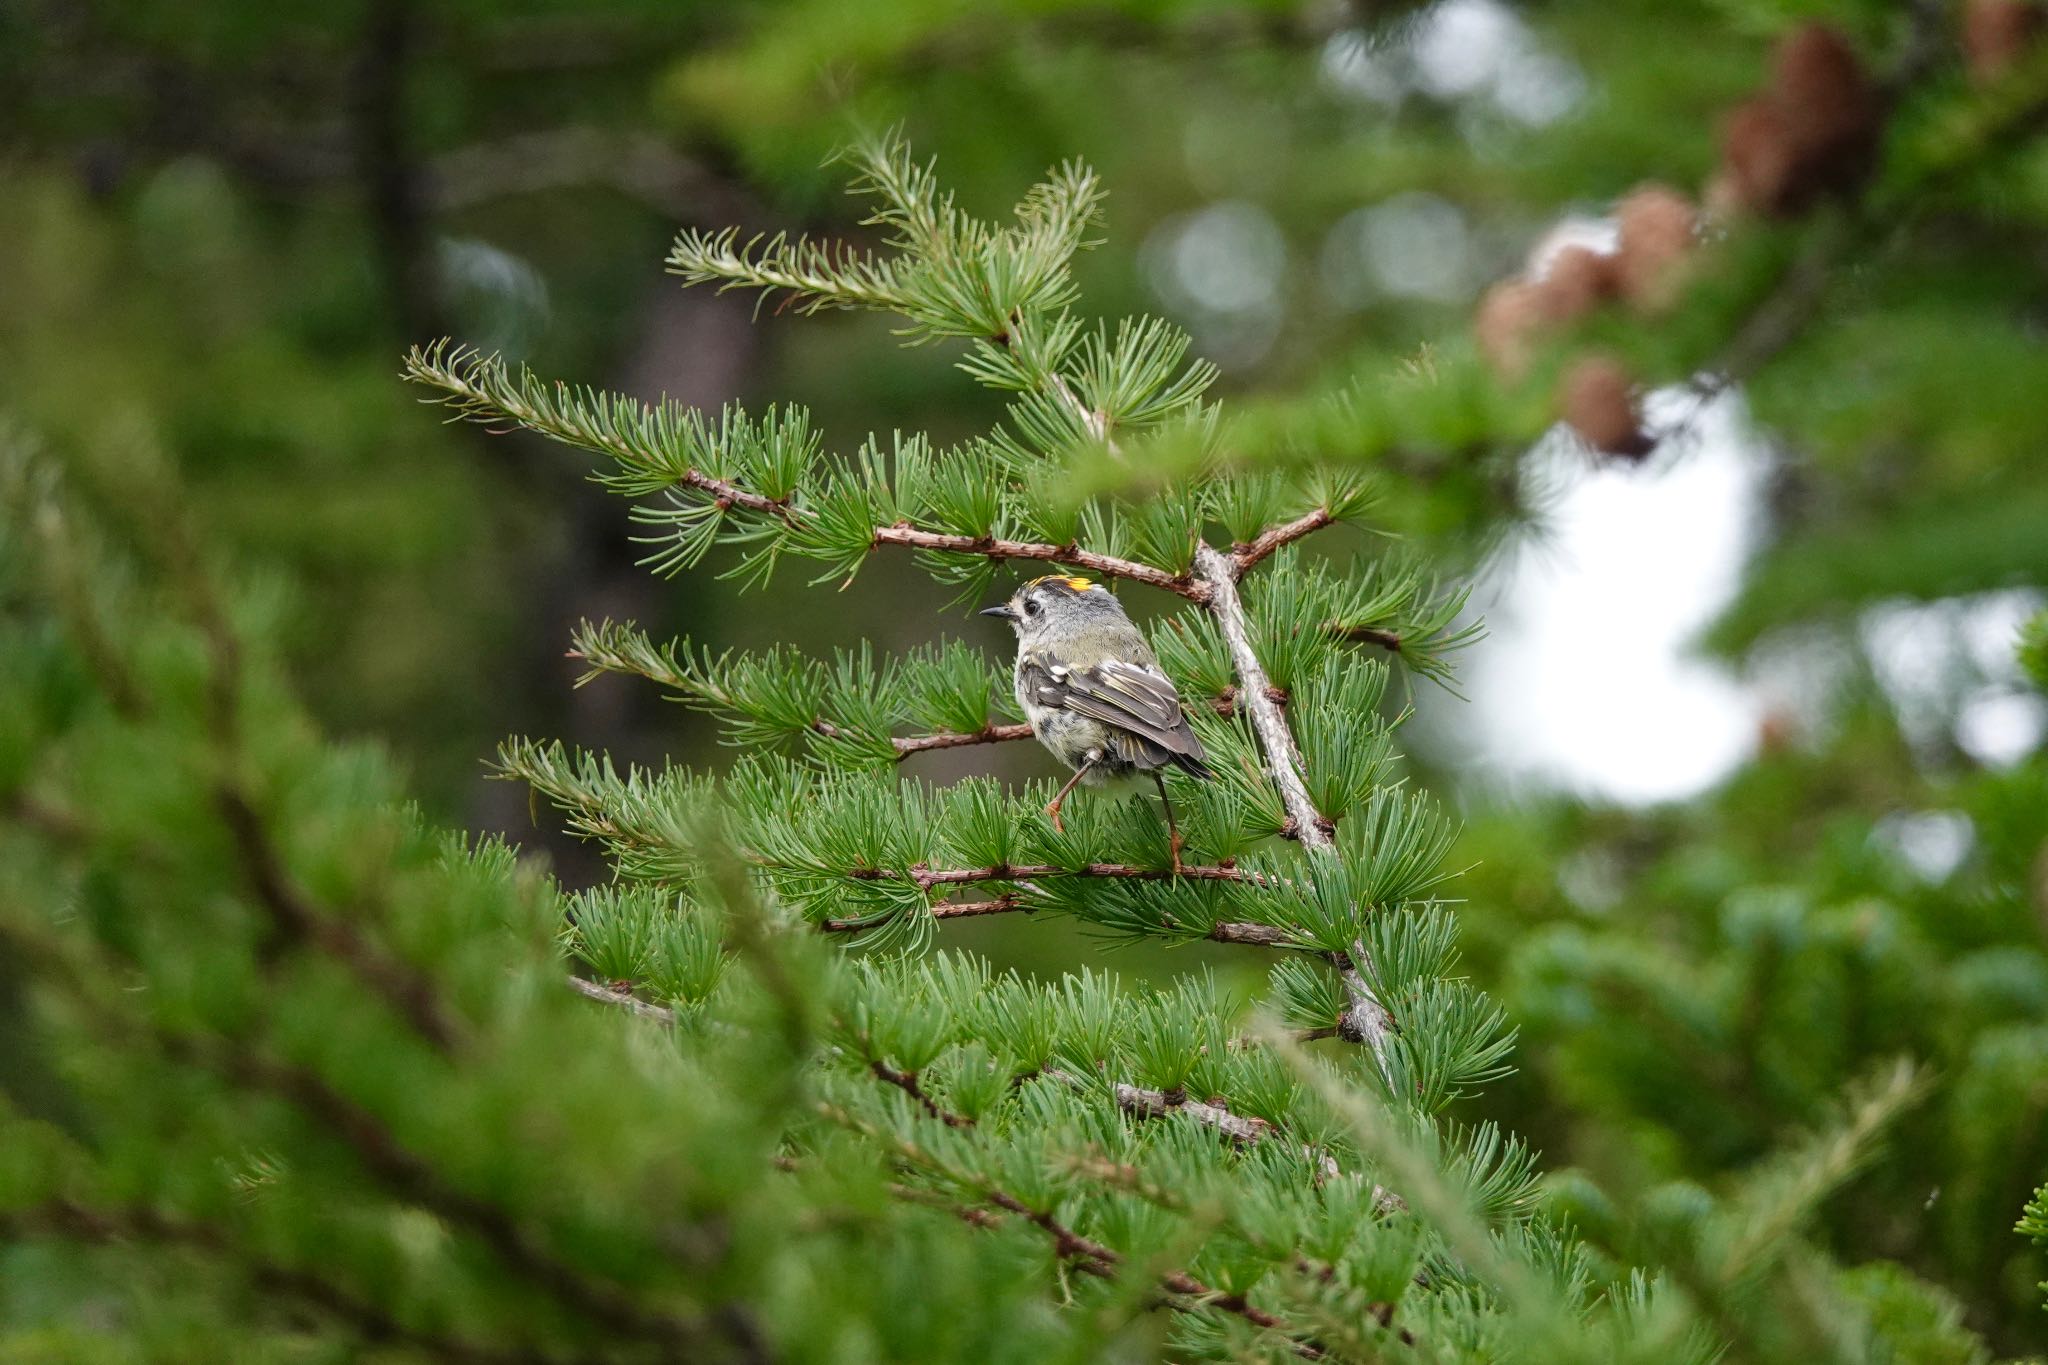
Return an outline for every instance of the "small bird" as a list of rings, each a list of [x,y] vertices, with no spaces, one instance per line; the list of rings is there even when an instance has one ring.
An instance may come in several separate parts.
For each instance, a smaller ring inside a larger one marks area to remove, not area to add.
[[[1151,775],[1158,789],[1169,827],[1173,870],[1180,872],[1182,842],[1160,770],[1170,763],[1201,780],[1213,778],[1202,745],[1186,719],[1174,685],[1160,668],[1154,653],[1115,595],[1086,578],[1056,575],[1025,582],[1005,604],[984,609],[981,614],[1009,620],[1017,636],[1019,648],[1015,666],[1015,695],[1038,741],[1075,771],[1046,809],[1056,830],[1061,829],[1060,808],[1076,785],[1143,772]]]

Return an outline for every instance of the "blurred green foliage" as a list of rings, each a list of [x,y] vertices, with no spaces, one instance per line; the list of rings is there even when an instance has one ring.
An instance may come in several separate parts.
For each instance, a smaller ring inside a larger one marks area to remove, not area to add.
[[[835,450],[898,426],[951,437],[991,415],[936,351],[899,351],[885,324],[676,302],[653,264],[678,223],[859,234],[822,157],[855,127],[903,123],[976,211],[996,213],[1051,163],[1085,156],[1113,187],[1100,250],[1080,258],[1078,277],[1099,312],[1166,311],[1221,365],[1236,437],[1262,458],[1349,453],[1381,477],[1376,519],[1452,570],[1542,527],[1543,498],[1522,457],[1547,422],[1555,353],[1520,391],[1493,384],[1468,341],[1473,304],[1561,216],[1594,215],[1646,178],[1700,190],[1720,160],[1716,121],[1760,84],[1773,40],[1799,20],[1837,23],[1878,73],[1907,72],[1875,184],[1863,201],[1725,235],[1680,312],[1651,326],[1602,311],[1564,339],[1616,349],[1651,382],[1683,383],[1813,258],[1829,264],[1792,334],[1742,387],[1775,452],[1763,539],[1709,644],[1736,669],[1797,668],[1827,697],[1821,722],[1780,727],[1723,789],[1676,809],[1636,811],[1470,792],[1469,968],[1520,1025],[1519,1074],[1485,1111],[1530,1134],[1548,1168],[1585,1167],[1611,1192],[1683,1204],[1808,1123],[1869,1060],[1903,1049],[1934,1064],[1938,1092],[1825,1223],[1841,1260],[1895,1259],[1946,1288],[2001,1351],[2042,1351],[2040,1254],[2010,1229],[2043,1174],[2043,780],[2039,753],[2001,770],[1956,743],[1957,692],[1927,721],[1874,681],[1869,612],[2048,583],[2048,401],[2042,345],[2048,145],[2033,122],[1948,175],[1945,158],[2041,90],[2039,61],[1989,91],[1956,58],[1957,7],[1854,0],[1668,0],[1652,5],[1069,3],[498,4],[369,0],[332,8],[27,3],[0,13],[0,402],[85,483],[119,487],[161,460],[179,468],[206,545],[264,574],[275,608],[261,624],[327,726],[387,743],[434,815],[470,825],[527,825],[480,793],[478,760],[506,732],[566,733],[635,756],[713,756],[712,726],[599,685],[575,699],[561,653],[579,616],[624,615],[623,530],[551,453],[438,425],[393,380],[404,345],[455,332],[553,373],[715,404],[733,394],[803,400]],[[963,628],[920,576],[878,564],[840,601],[705,584],[631,607],[648,625],[711,645],[910,646]],[[976,925],[947,934],[1045,972],[1093,952],[1034,926]],[[1425,289],[1382,272],[1406,221],[1456,244],[1454,269]],[[1930,875],[1900,850],[1931,829],[1960,844],[1954,866]],[[1458,38],[1506,45],[1516,64],[1430,62]],[[1171,976],[1201,949],[1123,960],[1138,978]],[[1047,771],[1021,755],[986,765],[1013,779]]]

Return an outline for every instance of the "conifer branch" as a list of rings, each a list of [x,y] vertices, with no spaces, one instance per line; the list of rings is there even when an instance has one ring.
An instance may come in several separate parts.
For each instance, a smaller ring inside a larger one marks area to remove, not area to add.
[[[217,794],[217,803],[258,901],[284,937],[308,940],[344,963],[431,1044],[445,1053],[455,1050],[461,1033],[429,980],[405,961],[382,951],[344,921],[314,905],[291,878],[258,813],[239,789],[225,783]]]
[[[1315,807],[1302,776],[1301,755],[1285,717],[1268,695],[1271,686],[1250,639],[1246,617],[1236,584],[1238,572],[1234,561],[1204,543],[1196,549],[1195,572],[1212,587],[1209,607],[1228,646],[1246,708],[1267,759],[1269,773],[1302,846],[1321,855],[1336,856],[1331,822]],[[1388,1053],[1394,1032],[1393,1019],[1366,979],[1371,962],[1362,942],[1355,942],[1344,961],[1331,957],[1342,976],[1351,1004],[1340,1026],[1340,1035],[1368,1046],[1383,1077],[1391,1087],[1395,1073]]]
[[[622,1009],[638,1016],[669,1025],[677,1023],[679,1018],[674,1010],[642,1000],[626,989],[617,988],[571,974],[565,978],[570,988],[590,999]]]
[[[668,402],[652,408],[624,396],[574,391],[564,385],[546,386],[526,370],[513,377],[501,357],[453,347],[445,341],[426,348],[414,347],[405,358],[403,377],[439,391],[438,399],[460,418],[492,427],[508,421],[571,446],[605,455],[623,466],[617,484],[641,495],[679,487],[695,490],[716,513],[739,508],[796,531],[816,527],[817,516],[794,495],[771,496],[705,471],[693,456],[717,444],[696,414]],[[1153,586],[1199,603],[1207,600],[1207,589],[1189,577],[1137,561],[1086,549],[1075,543],[1059,544],[940,532],[901,521],[872,527],[868,543],[1005,561],[1044,562]]]
[[[677,237],[665,265],[688,285],[713,282],[719,292],[750,287],[768,294],[783,292],[800,312],[808,313],[827,308],[860,308],[907,313],[916,307],[916,298],[904,289],[897,263],[881,260],[846,243],[789,237],[786,233],[758,234],[742,242],[737,228],[711,232],[690,228]]]
[[[1184,865],[1178,870],[1117,863],[1092,863],[1076,867],[1051,864],[1005,864],[974,868],[933,869],[921,866],[905,869],[863,867],[845,870],[841,875],[856,881],[907,881],[928,892],[936,888],[990,882],[1027,883],[1057,877],[1171,882],[1178,880],[1229,882],[1263,886],[1288,885],[1285,879],[1273,878],[1230,865]],[[1295,941],[1281,926],[1252,922],[1217,921],[1200,936],[1213,942],[1284,948]],[[928,913],[940,920],[1008,913],[1035,913],[1038,907],[1012,893],[985,901],[932,904]],[[857,933],[877,927],[872,919],[831,919],[817,922],[824,932]]]
[[[1223,1105],[1196,1101],[1181,1091],[1161,1091],[1119,1082],[1113,1086],[1116,1101],[1122,1110],[1138,1118],[1162,1117],[1174,1113],[1182,1114],[1198,1123],[1214,1128],[1226,1136],[1241,1142],[1255,1142],[1275,1132],[1272,1124],[1262,1118],[1234,1115]]]
[[[271,921],[277,941],[291,946],[307,941],[343,964],[437,1050],[448,1054],[456,1049],[463,1035],[428,975],[360,932],[355,924],[318,903],[295,878],[242,774],[247,746],[243,714],[247,684],[243,649],[199,548],[195,532],[182,516],[170,515],[153,524],[156,563],[175,586],[203,644],[207,659],[205,720],[220,771],[210,796],[232,843],[241,872],[258,905]]]
[[[768,496],[703,471],[690,456],[711,443],[694,412],[667,401],[652,408],[624,396],[576,390],[565,384],[545,385],[527,369],[512,375],[502,358],[444,340],[410,349],[403,360],[402,377],[440,391],[431,400],[451,409],[458,418],[494,428],[505,420],[573,447],[605,455],[646,480],[634,486],[647,491],[680,485],[699,490],[721,508],[738,507],[792,525],[797,515],[790,498]]]
[[[1220,921],[1211,925],[1201,937],[1214,942],[1269,947],[1286,947],[1294,944],[1291,935],[1282,927],[1251,922]],[[936,920],[962,919],[1008,913],[1035,914],[1039,907],[1015,895],[1004,895],[992,899],[969,902],[943,902],[932,905],[928,913]],[[878,927],[875,920],[830,918],[817,922],[818,929],[830,933],[861,933]],[[1148,880],[1169,880],[1172,874],[1166,870],[1132,869],[1134,874]]]
[[[439,1359],[487,1365],[548,1365],[565,1359],[532,1346],[500,1347],[415,1328],[393,1316],[381,1306],[309,1270],[269,1259],[234,1243],[222,1228],[174,1217],[148,1207],[95,1208],[67,1199],[54,1199],[30,1208],[0,1213],[0,1233],[11,1241],[48,1235],[99,1244],[152,1243],[186,1248],[232,1266],[267,1295],[295,1300],[343,1322],[367,1341],[407,1345]]]
[[[1404,644],[1402,635],[1398,632],[1367,626],[1348,626],[1341,624],[1334,624],[1329,628],[1341,638],[1349,641],[1376,645],[1392,653],[1399,654]]]
[[[1355,942],[1349,953],[1330,955],[1329,959],[1338,972],[1350,1001],[1337,1026],[1337,1036],[1347,1041],[1366,1045],[1380,1063],[1383,1074],[1388,1073],[1386,1054],[1398,1029],[1392,1016],[1381,1001],[1358,964],[1371,962],[1361,942]]]
[[[951,1166],[912,1141],[879,1129],[838,1106],[822,1102],[817,1109],[827,1119],[891,1146],[909,1163],[974,1193],[985,1202],[1014,1215],[1044,1232],[1052,1241],[1056,1255],[1087,1275],[1107,1280],[1116,1279],[1125,1261],[1120,1252],[1075,1230],[1050,1211],[1038,1208],[981,1176]],[[1180,1312],[1209,1309],[1225,1313],[1286,1337],[1293,1352],[1303,1358],[1320,1359],[1326,1354],[1315,1344],[1297,1339],[1286,1320],[1251,1304],[1242,1294],[1228,1294],[1181,1270],[1162,1273],[1157,1283],[1170,1298],[1165,1301]]]
[[[1289,946],[1294,938],[1280,926],[1247,922],[1217,922],[1203,937],[1215,942],[1274,947]]]
[[[1249,1143],[1271,1136],[1277,1129],[1267,1120],[1233,1114],[1225,1105],[1196,1101],[1180,1090],[1170,1091],[1146,1088],[1119,1081],[1112,1083],[1111,1090],[1118,1108],[1136,1118],[1155,1118],[1177,1113],[1216,1130],[1235,1141]],[[1048,1068],[1039,1074],[1081,1090],[1087,1085],[1081,1077],[1060,1068]]]
[[[1195,560],[1196,575],[1210,587],[1208,606],[1227,645],[1238,680],[1238,695],[1267,755],[1269,775],[1304,847],[1322,850],[1332,849],[1331,822],[1316,808],[1302,778],[1300,751],[1281,711],[1271,698],[1273,688],[1250,640],[1248,619],[1236,588],[1237,571],[1233,561],[1207,544],[1196,547]]]
[[[607,621],[578,623],[565,656],[588,666],[576,683],[582,686],[602,674],[625,674],[653,682],[684,703],[722,715],[737,740],[775,739],[802,731],[833,741],[846,741],[864,755],[884,743],[899,762],[922,752],[1028,740],[1034,735],[1028,723],[985,720],[970,726],[902,736],[878,733],[931,716],[930,696],[942,696],[950,704],[940,716],[985,714],[990,697],[975,694],[996,685],[975,654],[964,670],[951,650],[882,674],[876,687],[857,687],[860,702],[871,702],[878,692],[893,704],[869,709],[852,722],[831,718],[840,688],[819,662],[781,651],[762,658],[698,655],[684,639],[658,645],[631,624]],[[1228,717],[1237,712],[1237,689],[1233,684],[1210,700],[1216,714]],[[928,700],[922,707],[909,694],[918,692],[921,677]],[[1284,705],[1288,694],[1275,687],[1269,695]]]
[[[892,738],[890,742],[901,758],[924,752],[983,744],[1010,742],[1032,738],[1033,733],[1028,723],[993,723],[978,731],[970,732],[941,732],[918,736]]]
[[[1110,420],[1107,413],[1088,406],[1079,396],[1064,376],[1055,370],[1047,372],[1046,385],[1060,402],[1074,412],[1091,438],[1099,442],[1114,456],[1121,457],[1123,451],[1109,434]]]
[[[673,1350],[687,1349],[716,1330],[751,1360],[767,1360],[766,1346],[748,1315],[728,1304],[703,1319],[681,1317],[645,1307],[617,1286],[593,1279],[580,1267],[558,1257],[546,1242],[508,1209],[450,1183],[428,1160],[408,1148],[376,1112],[357,1103],[308,1066],[276,1059],[240,1038],[211,1038],[133,1022],[112,1012],[103,1001],[103,983],[54,948],[9,934],[11,943],[37,955],[38,964],[89,1012],[98,1028],[123,1034],[122,1042],[151,1046],[167,1060],[187,1065],[245,1090],[266,1093],[286,1102],[354,1155],[364,1171],[394,1199],[426,1209],[453,1228],[464,1229],[506,1267],[570,1311],[600,1325]]]
[[[870,1071],[880,1079],[902,1090],[914,1100],[932,1117],[955,1129],[975,1126],[974,1120],[941,1107],[922,1087],[915,1073],[897,1069],[878,1058],[869,1062]]]
[[[1177,879],[1240,882],[1256,885],[1278,884],[1276,880],[1232,865],[1183,865],[1179,871],[1118,863],[1088,863],[1073,867],[1054,864],[997,864],[974,868],[930,868],[921,865],[904,870],[868,867],[848,869],[844,875],[853,880],[908,880],[922,889],[992,881],[1012,882],[1064,876],[1108,879],[1163,880]]]
[[[931,910],[934,919],[970,918],[986,915],[1022,911],[1028,913],[1034,908],[1022,903],[1015,896],[1000,896],[989,900],[970,902],[951,902],[934,905]]]
[[[581,1268],[561,1259],[528,1227],[502,1207],[447,1183],[431,1164],[405,1146],[378,1115],[333,1088],[325,1078],[304,1067],[272,1060],[248,1049],[206,1048],[198,1040],[159,1032],[158,1041],[169,1055],[289,1101],[350,1149],[367,1171],[394,1195],[474,1234],[502,1263],[578,1315],[673,1349],[687,1349],[708,1335],[711,1324],[646,1308],[622,1290],[589,1277]],[[718,1326],[726,1335],[758,1341],[758,1329],[719,1313]],[[764,1358],[764,1352],[746,1349],[748,1358]]]
[[[1275,1136],[1279,1130],[1265,1119],[1236,1115],[1223,1103],[1203,1103],[1190,1099],[1185,1092],[1150,1089],[1115,1081],[1111,1090],[1120,1109],[1136,1118],[1153,1118],[1178,1113],[1217,1130],[1238,1143],[1252,1143]],[[1316,1163],[1319,1183],[1344,1174],[1332,1156],[1304,1144],[1300,1150]],[[1399,1197],[1376,1183],[1372,1187],[1373,1206],[1385,1213],[1406,1207]],[[1060,1068],[1049,1068],[1041,1074],[1081,1089],[1084,1084],[1081,1078]]]
[[[1234,573],[1240,578],[1254,566],[1280,549],[1316,531],[1335,524],[1336,519],[1327,508],[1320,506],[1293,520],[1267,529],[1251,542],[1234,547],[1230,557]]]
[[[1142,583],[1199,603],[1207,601],[1207,590],[1192,578],[1131,560],[1087,550],[1074,543],[1062,545],[940,533],[900,524],[875,528],[874,543],[899,545],[921,550],[987,557],[998,561],[1015,560],[1048,562],[1105,576]]]

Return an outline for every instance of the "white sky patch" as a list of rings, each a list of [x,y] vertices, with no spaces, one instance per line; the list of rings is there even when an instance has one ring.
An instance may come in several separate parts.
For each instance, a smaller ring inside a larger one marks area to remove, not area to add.
[[[1737,399],[1725,396],[1698,412],[1679,448],[1665,451],[1646,468],[1592,460],[1567,439],[1552,437],[1529,456],[1558,491],[1545,519],[1547,535],[1508,554],[1482,589],[1490,636],[1474,650],[1466,667],[1480,770],[1515,784],[1531,781],[1634,804],[1681,798],[1711,786],[1747,757],[1755,743],[1761,703],[1721,667],[1691,655],[1689,645],[1735,594],[1756,518],[1766,460]]]
[[[1982,764],[2006,767],[2033,752],[2048,735],[2048,703],[2025,686],[2014,650],[2021,626],[2042,607],[2043,595],[2032,589],[2012,589],[1926,602],[1896,599],[1868,607],[1860,616],[1858,637],[1910,743],[1934,750],[1949,738]]]
[[[1397,106],[1405,96],[1405,88],[1394,61],[1384,54],[1376,52],[1365,35],[1356,30],[1344,30],[1331,37],[1324,47],[1320,61],[1320,75],[1330,88],[1353,98],[1388,106]]]
[[[1525,125],[1543,126],[1567,114],[1586,94],[1585,78],[1571,62],[1542,48],[1531,28],[1510,8],[1496,0],[1441,0],[1396,34],[1373,34],[1349,29],[1330,38],[1321,55],[1320,74],[1326,86],[1346,99],[1397,108],[1411,92],[1462,105],[1483,104]]]
[[[1264,208],[1246,200],[1226,200],[1159,222],[1141,248],[1140,260],[1154,290],[1189,327],[1198,351],[1226,369],[1245,368],[1262,358],[1278,336],[1283,314],[1283,289],[1287,266],[1287,245],[1279,226]]]
[[[1875,828],[1873,836],[1879,843],[1892,849],[1925,881],[1938,884],[1953,873],[1968,855],[1974,843],[1974,826],[1967,816],[1955,811],[1931,810],[1886,816]]]
[[[1320,257],[1320,280],[1328,294],[1343,307],[1363,307],[1382,295],[1454,303],[1469,298],[1476,290],[1474,253],[1463,211],[1439,196],[1417,191],[1398,194],[1373,206],[1356,210],[1339,220],[1326,235]]]
[[[1966,697],[1956,719],[1954,733],[1958,745],[1980,763],[1990,767],[2010,767],[2034,753],[2048,736],[2048,702],[2036,693],[1993,686],[1981,689]]]

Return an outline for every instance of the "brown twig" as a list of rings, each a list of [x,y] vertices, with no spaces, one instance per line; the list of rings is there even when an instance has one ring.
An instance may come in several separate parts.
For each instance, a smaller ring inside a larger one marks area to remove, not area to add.
[[[607,985],[571,974],[565,978],[570,988],[590,999],[622,1009],[635,1015],[673,1026],[679,1019],[674,1010],[639,999],[631,991]]]
[[[1020,741],[1034,738],[1034,732],[1028,723],[992,723],[974,731],[966,732],[941,731],[923,735],[891,738],[890,742],[900,760],[918,753],[984,744]],[[1218,715],[1228,717],[1238,713],[1237,690],[1234,685],[1211,700],[1210,705]],[[828,737],[835,737],[841,732],[828,721],[818,720],[812,727]],[[1268,692],[1277,704],[1284,705],[1288,698],[1284,689],[1273,687]]]
[[[1212,700],[1212,707],[1219,716],[1229,717],[1237,715],[1242,709],[1239,704],[1240,690],[1235,684],[1227,687]],[[1291,698],[1286,689],[1269,684],[1266,695],[1276,706],[1285,707]]]
[[[950,1127],[959,1128],[974,1127],[974,1119],[953,1112],[942,1107],[922,1088],[916,1073],[895,1069],[879,1058],[869,1062],[870,1069],[878,1078],[902,1090],[920,1104],[932,1117],[940,1120]]]
[[[1249,922],[1220,921],[1211,925],[1202,937],[1213,942],[1266,947],[1285,947],[1293,944],[1293,937],[1282,927]],[[987,900],[968,902],[941,902],[930,907],[930,915],[937,920],[959,919],[1010,913],[1034,914],[1039,908],[1015,895],[1005,895]],[[832,919],[819,920],[817,927],[827,933],[858,933],[878,927],[878,921],[866,919]]]
[[[1204,937],[1214,942],[1274,947],[1287,946],[1294,941],[1292,934],[1282,927],[1250,922],[1218,922],[1212,925]]]
[[[1330,627],[1331,631],[1343,639],[1354,642],[1373,644],[1398,654],[1403,644],[1403,638],[1399,633],[1367,626],[1350,626],[1339,624]]]
[[[1146,1088],[1117,1081],[1112,1086],[1112,1093],[1119,1108],[1137,1118],[1155,1118],[1178,1112],[1239,1142],[1254,1142],[1271,1135],[1275,1130],[1271,1123],[1263,1119],[1233,1115],[1225,1104],[1195,1101],[1182,1090],[1169,1091]],[[1085,1088],[1085,1083],[1081,1077],[1060,1068],[1048,1068],[1040,1074],[1048,1078],[1077,1088]]]
[[[937,888],[988,882],[1023,882],[1064,876],[1153,881],[1177,879],[1247,883],[1254,885],[1285,884],[1283,879],[1274,879],[1230,865],[1184,865],[1179,871],[1113,863],[1094,863],[1073,867],[1045,864],[999,864],[976,868],[933,869],[920,865],[908,869],[854,868],[842,874],[856,881],[908,881],[928,892]],[[1293,940],[1282,927],[1252,922],[1217,921],[1202,936],[1215,942],[1263,946],[1285,946]],[[1034,913],[1037,907],[1012,893],[986,900],[969,902],[939,902],[929,909],[934,919],[966,918],[1006,913]],[[849,933],[875,928],[874,922],[866,918],[823,919],[818,926],[826,932]]]
[[[1074,1262],[1076,1268],[1099,1278],[1113,1279],[1124,1258],[1116,1251],[1080,1234],[1045,1211],[1033,1208],[997,1187],[984,1187],[982,1193],[989,1201],[1039,1227],[1053,1239],[1057,1256]],[[1242,1294],[1227,1294],[1180,1270],[1162,1273],[1158,1283],[1168,1294],[1192,1301],[1195,1306],[1213,1308],[1287,1337],[1295,1354],[1318,1360],[1326,1354],[1314,1345],[1293,1338],[1284,1319],[1251,1305]],[[1175,1302],[1173,1306],[1186,1312],[1187,1306]]]
[[[989,743],[999,743],[1030,739],[1034,734],[1027,723],[991,723],[974,732],[940,732],[920,736],[892,738],[890,742],[897,752],[899,760],[917,753]]]
[[[999,560],[1042,561],[1150,585],[1199,603],[1207,600],[1207,590],[1188,576],[1134,561],[1083,549],[1074,543],[1060,545],[931,532],[900,523],[875,529],[874,544],[892,544],[923,550],[983,556]]]
[[[1251,542],[1235,546],[1230,557],[1235,575],[1240,578],[1251,568],[1280,549],[1320,529],[1334,524],[1335,519],[1326,508],[1318,507],[1295,519],[1266,529]]]
[[[930,908],[933,919],[956,919],[1015,912],[1032,913],[1035,907],[1023,903],[1012,894],[986,900],[970,902],[951,902],[936,904]]]
[[[1235,1115],[1220,1098],[1206,1103],[1192,1100],[1184,1092],[1149,1089],[1115,1081],[1111,1090],[1120,1109],[1138,1119],[1182,1114],[1240,1143],[1251,1143],[1273,1137],[1280,1131],[1269,1120]],[[1315,1165],[1317,1186],[1345,1174],[1330,1154],[1305,1144],[1300,1149]],[[1376,1183],[1372,1188],[1374,1206],[1385,1212],[1405,1207],[1400,1198]],[[1041,1074],[1080,1089],[1085,1085],[1081,1078],[1060,1068],[1049,1068]]]
[[[974,868],[933,869],[920,864],[907,869],[877,868],[853,868],[843,874],[853,880],[908,881],[927,891],[935,887],[994,881],[1019,881],[1066,876],[1108,879],[1152,880],[1176,879],[1237,882],[1259,885],[1273,884],[1273,880],[1232,865],[1185,865],[1179,870],[1118,863],[1089,863],[1071,867],[1052,864],[996,864]]]

